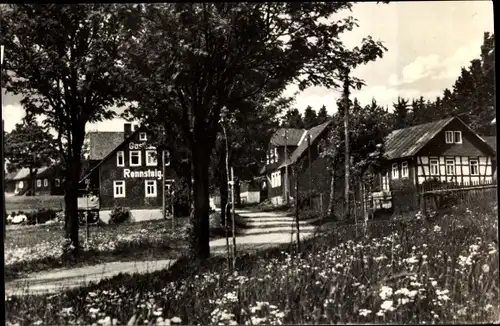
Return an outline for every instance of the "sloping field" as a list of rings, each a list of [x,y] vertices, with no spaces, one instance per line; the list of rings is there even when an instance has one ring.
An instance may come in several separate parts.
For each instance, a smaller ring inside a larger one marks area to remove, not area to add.
[[[44,208],[59,211],[63,209],[64,205],[64,196],[50,196],[6,196],[5,200],[6,202],[6,209],[8,214],[14,211],[14,212],[21,211],[28,212]]]

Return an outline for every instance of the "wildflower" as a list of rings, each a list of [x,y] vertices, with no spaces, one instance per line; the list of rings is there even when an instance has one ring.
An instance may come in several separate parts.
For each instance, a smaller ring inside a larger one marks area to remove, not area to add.
[[[411,257],[404,260],[404,261],[409,264],[413,264],[418,263],[418,258],[414,256]]]
[[[384,316],[384,311],[381,310],[377,312],[376,315],[382,317]]]
[[[396,309],[393,306],[393,301],[391,300],[388,300],[384,301],[381,305],[381,309],[382,309],[386,311],[393,311]]]
[[[365,309],[364,309],[360,309],[359,314],[362,316],[367,316],[373,311]]]
[[[409,296],[410,291],[406,288],[400,288],[402,289],[398,289],[395,293],[397,295],[401,295],[399,294]]]
[[[382,286],[380,291],[379,296],[384,300],[392,296],[393,292],[392,288],[387,286]]]
[[[108,315],[106,318],[102,319],[101,318],[98,322],[98,324],[105,326],[111,326],[112,324],[111,318]]]
[[[485,306],[485,310],[488,311],[492,309],[494,307],[490,304],[488,304]]]
[[[405,298],[399,298],[398,300],[398,304],[403,305],[404,305],[410,301],[409,299]]]
[[[41,320],[37,320],[39,321],[34,322],[34,325],[42,325],[43,323],[43,321]]]
[[[435,227],[434,225],[433,231],[437,233],[441,232],[441,226],[440,228],[437,224]]]
[[[433,280],[432,282],[431,280],[431,285],[434,287],[438,286],[437,285],[437,281]]]
[[[484,273],[488,273],[490,269],[489,266],[490,265],[485,264],[483,266],[482,264],[482,269]]]
[[[181,318],[175,316],[169,320],[173,323],[180,324],[182,322]]]
[[[419,287],[423,285],[419,282],[411,282],[410,285],[414,287]]]

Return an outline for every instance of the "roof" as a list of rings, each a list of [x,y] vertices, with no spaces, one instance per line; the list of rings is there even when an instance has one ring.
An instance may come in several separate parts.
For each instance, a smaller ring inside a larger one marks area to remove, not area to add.
[[[407,157],[415,155],[447,125],[455,118],[448,118],[432,122],[392,131],[387,137],[385,141],[385,158],[390,160],[398,158]]]
[[[21,180],[29,178],[29,168],[23,168],[19,170],[18,170],[12,178],[11,180]],[[37,176],[40,176],[51,167],[47,166],[44,166],[46,167],[42,167],[37,170]]]
[[[90,148],[89,159],[92,160],[101,160],[105,157],[118,146],[124,141],[124,132],[88,132],[89,140],[89,150]]]
[[[293,146],[297,146],[303,134],[306,130],[305,129],[283,128],[279,128],[274,134],[271,139],[271,143],[277,146],[283,146],[288,145]],[[286,134],[286,140],[285,137],[285,132]]]
[[[13,180],[16,175],[17,175],[18,171],[14,171],[14,172],[7,173],[5,176],[5,180],[8,181]]]
[[[142,129],[146,129],[144,127],[140,127],[135,130],[135,131],[131,132],[129,136],[124,139],[122,138],[122,140],[113,148],[95,165],[80,179],[80,183],[81,182],[94,172],[95,168],[96,169],[110,157],[125,143],[126,143],[132,139],[138,132],[144,130]],[[123,137],[123,132],[122,134],[121,132],[122,136]]]
[[[331,120],[324,123],[311,128],[311,129],[305,131],[301,137],[300,141],[297,147],[289,158],[278,167],[280,168],[297,162],[307,149],[308,145],[307,137],[311,136],[310,137],[310,142],[311,144],[325,131],[327,127],[331,122]]]
[[[496,151],[496,136],[484,136],[482,137],[486,142],[486,143]]]

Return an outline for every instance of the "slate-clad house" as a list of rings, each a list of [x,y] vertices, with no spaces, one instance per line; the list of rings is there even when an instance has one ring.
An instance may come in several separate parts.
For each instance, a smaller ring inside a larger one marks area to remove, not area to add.
[[[495,150],[482,138],[457,117],[453,117],[407,128],[395,130],[388,136],[385,142],[385,171],[380,174],[378,180],[381,190],[389,191],[391,181],[399,179],[408,179],[417,187],[421,185],[427,180],[436,179],[442,182],[452,182],[459,185],[474,185],[491,182],[496,165],[495,158]]]
[[[170,165],[168,152],[165,156],[165,162],[162,162],[162,153],[154,146],[154,134],[142,127],[132,130],[132,125],[126,122],[123,133],[98,133],[89,138],[90,148],[89,158],[94,165],[83,178],[80,184],[80,188],[86,188],[86,179],[90,183],[89,188],[99,192],[101,209],[110,209],[118,205],[132,209],[156,208],[162,206],[162,190],[163,178],[165,178],[167,191],[177,177]],[[162,164],[165,164],[165,174],[164,176]],[[123,137],[119,142],[119,134]],[[106,145],[100,142],[107,141]]]
[[[64,195],[62,167],[54,165],[55,166],[47,166],[39,168],[35,177],[34,185],[35,189],[35,195]],[[29,170],[28,168],[24,168],[15,172],[7,174],[5,178],[6,186],[6,192],[14,193],[16,196],[31,195],[33,194],[33,183],[30,179]]]
[[[327,168],[326,160],[319,157],[319,142],[326,134],[331,121],[329,121],[308,130],[304,129],[280,129],[275,133],[270,142],[267,164],[261,171],[267,178],[266,187],[268,188],[267,197],[276,205],[283,204],[286,200],[286,190],[292,200],[295,195],[295,178],[293,174],[294,165],[302,158],[308,155],[308,138],[311,145],[311,157],[313,173],[309,174],[309,167],[306,166],[300,169],[299,180],[299,188],[303,191],[307,191],[310,183],[314,189],[329,189],[330,178]],[[288,170],[288,183],[285,187],[286,177],[287,168]],[[288,155],[285,156],[285,143]],[[313,180],[309,182],[309,176],[312,176]]]

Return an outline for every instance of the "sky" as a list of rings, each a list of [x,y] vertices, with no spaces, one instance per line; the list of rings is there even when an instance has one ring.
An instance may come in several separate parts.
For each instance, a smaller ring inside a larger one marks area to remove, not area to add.
[[[468,67],[471,60],[479,57],[484,32],[493,32],[493,8],[492,1],[435,1],[393,2],[388,4],[366,3],[355,4],[351,12],[339,13],[338,19],[350,14],[358,20],[359,26],[350,32],[346,32],[342,39],[348,47],[359,45],[364,37],[370,35],[376,40],[381,40],[388,49],[383,58],[359,67],[352,74],[364,80],[366,84],[361,90],[352,92],[352,97],[357,97],[362,105],[369,104],[374,97],[380,105],[391,107],[398,97],[411,98],[421,97],[432,100],[441,95],[444,89],[451,87],[459,75],[462,67]],[[330,114],[336,111],[336,102],[341,95],[339,91],[318,87],[311,87],[299,93],[294,106],[303,112],[308,105],[317,110],[324,104]],[[6,132],[10,131],[24,117],[24,111],[19,103],[20,98],[8,93],[4,95],[2,108]],[[113,131],[123,131],[124,120],[115,119],[88,125],[86,130]],[[284,94],[290,96],[299,89],[294,85],[290,85]]]

